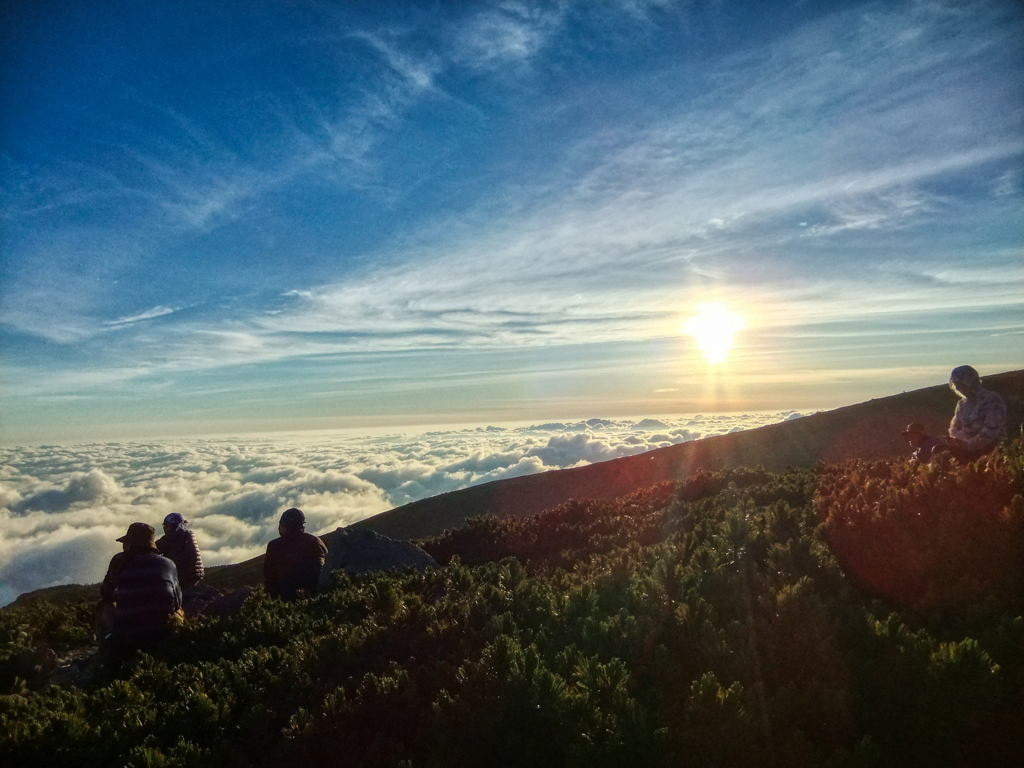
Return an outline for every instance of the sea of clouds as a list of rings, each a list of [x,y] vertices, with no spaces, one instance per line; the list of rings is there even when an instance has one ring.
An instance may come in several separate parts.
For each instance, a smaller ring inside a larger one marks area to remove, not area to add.
[[[270,539],[276,537],[279,514],[292,505],[305,510],[308,531],[322,533],[415,500],[486,482],[613,459],[705,437],[739,431],[802,416],[788,411],[756,414],[718,414],[639,420],[591,419],[579,422],[372,435],[343,432],[232,438],[0,448],[0,606],[13,601],[20,593],[58,584],[99,582],[119,545],[115,541],[133,521],[145,521],[158,528],[168,513],[181,512],[195,531],[206,566],[239,562],[262,553]]]

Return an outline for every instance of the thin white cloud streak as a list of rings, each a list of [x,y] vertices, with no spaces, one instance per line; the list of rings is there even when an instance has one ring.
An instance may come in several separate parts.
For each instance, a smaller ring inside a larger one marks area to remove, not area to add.
[[[108,331],[96,318],[94,310],[114,293],[120,295],[112,275],[139,259],[150,237],[133,231],[128,223],[133,217],[125,215],[126,227],[102,231],[89,226],[63,223],[56,229],[19,223],[4,234],[3,247],[10,266],[18,270],[5,274],[1,292],[0,323],[59,344],[73,344]],[[26,235],[16,248],[12,245],[14,228]]]
[[[307,333],[324,331],[389,335],[402,347],[418,345],[438,332],[467,333],[481,339],[503,329],[491,343],[506,343],[516,332],[509,327],[517,320],[527,325],[519,341],[551,340],[565,342],[579,338],[572,326],[584,323],[600,324],[598,341],[630,337],[650,324],[650,317],[678,312],[679,292],[690,282],[686,263],[714,257],[724,246],[749,247],[740,222],[716,238],[706,231],[712,211],[692,213],[699,196],[673,194],[637,207],[622,206],[613,217],[605,210],[559,209],[520,223],[518,227],[432,255],[420,255],[399,267],[375,272],[370,279],[304,291],[299,297],[308,306],[257,322],[270,330]],[[943,169],[1024,152],[1024,143],[1012,148],[976,153],[971,162],[960,157],[911,168],[847,177],[788,190],[769,189],[736,205],[739,212],[713,211],[727,219],[751,218],[768,213],[781,213],[835,200],[841,193],[851,198],[884,189],[893,189]],[[611,284],[589,284],[595,273],[621,260],[629,264],[632,280],[648,284],[624,291]],[[857,220],[847,214],[842,224],[813,228],[809,234],[821,236],[853,228],[879,228],[895,216],[888,210]],[[586,301],[565,294],[566,278],[575,276],[586,290]],[[666,267],[683,263],[671,286],[653,286]],[[683,241],[686,245],[671,254],[671,243]],[[872,281],[860,290],[872,293],[878,286]],[[914,215],[900,205],[899,219]],[[822,288],[820,274],[807,281]],[[628,328],[628,317],[638,315],[639,322]],[[402,338],[399,334],[418,332],[423,335]],[[593,339],[593,327],[586,327],[587,337]],[[682,209],[690,221],[679,221]],[[638,305],[645,308],[641,314],[631,308]],[[837,295],[850,292],[849,283]]]
[[[65,163],[45,168],[30,168],[24,163],[19,162],[6,153],[1,153],[0,158],[0,178],[3,182],[0,186],[0,219],[9,225],[16,224],[22,220],[31,220],[54,211],[70,208],[80,208],[93,204],[109,196],[108,192],[97,187],[92,176],[98,169],[78,163]]]
[[[362,38],[385,59],[390,67],[408,83],[412,91],[427,91],[434,88],[434,75],[440,70],[440,64],[436,62],[431,63],[421,59],[416,59],[403,53],[376,35],[365,33],[353,34],[353,38]]]
[[[177,155],[188,167],[182,172],[143,154],[137,159],[151,168],[166,194],[154,199],[159,206],[195,230],[207,230],[243,215],[244,209],[269,191],[282,188],[302,177],[314,175],[357,190],[370,183],[377,161],[373,154],[385,134],[401,121],[405,113],[420,100],[432,96],[455,101],[436,86],[435,77],[446,65],[437,55],[416,56],[408,54],[381,35],[365,31],[348,34],[346,38],[363,42],[387,63],[387,72],[375,74],[377,89],[334,111],[312,103],[305,104],[314,115],[315,131],[300,126],[298,115],[284,111],[279,116],[281,133],[289,136],[295,145],[274,165],[242,161],[222,142],[204,132],[179,115],[175,118],[187,128],[188,137],[200,140],[205,156],[192,163],[192,153],[183,146]]]
[[[105,323],[106,326],[116,328],[134,324],[139,322],[164,316],[174,313],[177,310],[167,307],[161,306],[157,306],[144,312]]]
[[[500,8],[489,9],[471,16],[455,31],[453,47],[449,54],[455,63],[475,69],[491,70],[506,66],[510,63],[526,63],[539,53],[557,32],[563,17],[562,10],[532,7],[524,3],[506,3]]]
[[[22,592],[60,583],[96,583],[119,546],[114,541],[133,521],[146,521],[157,527],[169,512],[183,513],[197,535],[206,565],[236,562],[261,554],[276,531],[278,517],[285,508],[296,505],[307,514],[307,531],[324,532],[414,500],[490,481],[636,454],[650,449],[781,421],[800,415],[792,411],[760,414],[723,414],[628,421],[603,419],[525,427],[494,427],[378,437],[343,435],[183,441],[152,443],[116,443],[0,449],[0,602],[8,602]]]

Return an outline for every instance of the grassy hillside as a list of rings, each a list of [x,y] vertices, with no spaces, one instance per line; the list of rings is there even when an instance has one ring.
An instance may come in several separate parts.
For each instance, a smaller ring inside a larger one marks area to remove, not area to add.
[[[1015,766],[1024,746],[1024,446],[1018,441],[1007,450],[966,467],[947,459],[922,467],[905,460],[855,461],[775,472],[746,468],[694,473],[679,482],[654,485],[617,500],[575,500],[530,517],[483,517],[423,542],[443,566],[430,572],[339,577],[335,588],[312,599],[286,605],[256,591],[235,616],[189,620],[164,647],[86,685],[37,691],[7,674],[0,702],[0,759],[5,765],[148,766],[680,766]],[[65,653],[86,643],[88,607],[40,603],[0,612],[0,666],[43,640]]]

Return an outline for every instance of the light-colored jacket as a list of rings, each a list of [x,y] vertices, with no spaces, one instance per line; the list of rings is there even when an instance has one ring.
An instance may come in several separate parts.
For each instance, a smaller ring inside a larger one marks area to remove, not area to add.
[[[962,441],[968,450],[977,450],[989,447],[1007,436],[1007,421],[1006,404],[998,394],[979,387],[974,398],[961,398],[957,404],[954,415],[949,427],[949,435]]]

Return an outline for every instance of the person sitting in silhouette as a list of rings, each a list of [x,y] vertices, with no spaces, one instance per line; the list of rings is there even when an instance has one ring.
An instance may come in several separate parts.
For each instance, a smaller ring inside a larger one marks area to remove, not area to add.
[[[946,443],[955,458],[962,462],[972,461],[993,450],[999,441],[1005,438],[1007,433],[1007,417],[1006,404],[998,394],[983,388],[978,372],[970,365],[961,365],[951,372],[949,385],[959,398],[949,429],[949,436]]]
[[[159,553],[155,543],[155,528],[145,523],[137,522],[130,525],[125,535],[117,539],[123,546],[123,551],[112,558],[102,584],[97,638],[109,663],[119,664],[136,649],[149,650],[168,637],[176,619],[181,616],[182,595],[174,562]]]
[[[303,512],[296,508],[290,508],[282,514],[279,524],[280,537],[268,543],[263,568],[265,589],[271,596],[286,600],[298,599],[302,590],[307,596],[316,594],[327,551],[326,547],[318,537],[304,532],[305,518]]]
[[[929,462],[935,453],[946,450],[946,445],[941,441],[928,435],[923,425],[915,422],[908,425],[907,429],[901,433],[911,446],[916,449],[912,455],[914,461],[925,463]]]
[[[186,527],[187,522],[180,513],[170,513],[163,520],[164,535],[156,541],[156,546],[160,553],[174,562],[178,572],[179,583],[184,591],[199,585],[204,576],[204,568],[194,533]]]

